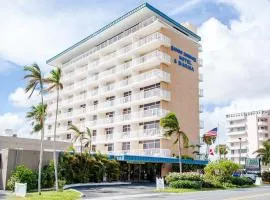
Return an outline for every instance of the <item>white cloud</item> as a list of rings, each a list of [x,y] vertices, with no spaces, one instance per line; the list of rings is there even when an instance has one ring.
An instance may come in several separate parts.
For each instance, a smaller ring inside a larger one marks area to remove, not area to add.
[[[10,100],[13,106],[19,107],[26,108],[36,104],[38,104],[39,101],[40,103],[40,96],[39,96],[37,91],[34,91],[34,92],[31,98],[27,98],[29,97],[29,93],[26,94],[23,88],[17,88],[14,92],[9,95],[9,102]]]
[[[91,33],[104,23],[110,21],[117,12],[115,9],[107,10],[103,10],[93,7],[80,7],[76,6],[59,9],[54,1],[49,1],[43,2],[31,0],[33,1],[7,1],[1,4],[0,9],[0,58],[13,61],[21,65],[30,64],[37,61],[41,66],[45,67],[45,61]],[[114,15],[111,10],[115,11]]]
[[[24,123],[24,118],[19,115],[20,114],[12,113],[6,113],[2,115],[0,115],[0,133],[1,133],[6,129],[11,129],[15,130],[21,127]]]
[[[181,12],[184,12],[190,10],[200,3],[203,0],[190,0],[188,1],[187,1],[178,7],[174,9],[168,14],[173,15],[181,14]]]
[[[265,109],[270,109],[270,76],[269,71],[270,61],[269,57],[270,41],[270,22],[269,18],[270,6],[270,2],[266,0],[258,1],[247,1],[233,0],[231,1],[222,1],[233,6],[240,14],[239,20],[231,21],[230,26],[222,24],[219,20],[212,18],[207,21],[199,28],[199,32],[202,37],[202,41],[203,51],[202,56],[204,63],[203,73],[204,75],[204,103],[209,105],[214,106],[214,111],[204,113],[205,125],[205,132],[216,126],[219,121],[220,127],[221,141],[225,141],[226,125],[225,114],[246,111]]]
[[[239,4],[232,4],[240,13],[240,20],[235,20],[231,22],[231,27],[226,26],[216,19],[212,18],[207,21],[199,28],[199,32],[202,37],[202,41],[203,51],[202,56],[204,63],[205,93],[205,99],[206,103],[216,103],[214,104],[226,103],[232,100],[240,98],[253,98],[257,96],[263,97],[270,89],[270,82],[269,71],[270,61],[269,56],[270,42],[270,38],[269,34],[270,30],[270,22],[269,17],[270,5],[269,1],[260,1],[261,3],[254,1],[249,1],[248,5],[245,0],[245,3]]]

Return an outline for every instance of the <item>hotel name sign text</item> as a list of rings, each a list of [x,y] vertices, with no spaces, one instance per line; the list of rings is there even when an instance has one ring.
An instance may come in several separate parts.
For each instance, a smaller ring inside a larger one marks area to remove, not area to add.
[[[195,57],[186,52],[185,52],[179,48],[175,47],[176,46],[171,46],[171,51],[173,51],[177,53],[178,54],[178,58],[176,59],[174,59],[174,63],[179,65],[180,66],[181,66],[189,70],[194,71],[193,63],[195,63],[197,61]]]

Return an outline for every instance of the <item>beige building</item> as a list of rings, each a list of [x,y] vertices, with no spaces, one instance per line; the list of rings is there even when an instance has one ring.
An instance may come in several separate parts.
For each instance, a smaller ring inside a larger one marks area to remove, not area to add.
[[[64,89],[60,92],[59,115],[59,121],[57,131],[58,140],[70,141],[73,137],[72,132],[67,130],[70,124],[75,124],[83,131],[88,127],[92,130],[93,138],[93,150],[116,155],[123,154],[168,157],[178,153],[177,145],[173,145],[174,138],[165,138],[158,121],[169,112],[175,112],[181,124],[181,128],[187,133],[192,144],[198,144],[200,128],[199,114],[201,110],[199,104],[199,97],[202,97],[202,89],[199,89],[199,82],[203,79],[198,70],[202,65],[202,61],[197,57],[201,49],[200,38],[196,33],[196,29],[188,24],[180,24],[150,5],[145,3],[124,15],[50,59],[46,62],[52,66],[58,66],[62,69]],[[52,93],[45,98],[48,105],[48,118],[46,122],[46,137],[50,140],[53,136],[53,126],[56,104],[56,95]]]
[[[13,170],[19,165],[23,165],[34,170],[38,170],[40,144],[40,140],[36,139],[21,138],[6,136],[0,136],[0,188],[5,190],[7,182]],[[53,159],[53,142],[44,140],[44,148],[43,165],[49,164],[49,161]],[[57,151],[63,151],[73,144],[69,142],[56,142]]]
[[[229,147],[230,151],[228,157],[233,161],[239,163],[240,156],[241,158],[241,164],[245,164],[245,158],[254,158],[257,156],[254,153],[257,149],[262,147],[262,143],[268,139],[270,139],[270,134],[269,130],[270,124],[270,110],[260,110],[258,111],[246,112],[230,114],[226,115],[227,123],[227,134],[228,138],[227,143]],[[241,156],[240,154],[240,142],[241,144]]]

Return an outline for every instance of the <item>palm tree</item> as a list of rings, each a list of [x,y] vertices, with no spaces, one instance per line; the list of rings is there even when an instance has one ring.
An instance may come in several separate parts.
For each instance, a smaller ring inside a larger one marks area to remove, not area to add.
[[[165,117],[160,120],[160,124],[164,129],[164,136],[167,137],[176,136],[176,141],[175,139],[174,144],[178,143],[179,159],[179,169],[180,173],[182,173],[182,169],[181,154],[181,143],[182,145],[181,138],[183,141],[184,146],[188,146],[189,140],[186,134],[181,129],[177,118],[175,114],[170,112]]]
[[[86,130],[86,134],[85,132],[86,138],[85,148],[86,147],[88,147],[90,153],[92,149],[92,135],[91,131],[87,126]]]
[[[41,98],[41,105],[44,105],[43,94],[44,94],[43,85],[43,76],[39,66],[35,63],[33,65],[27,66],[24,67],[24,71],[27,72],[27,75],[23,76],[25,77],[23,78],[28,80],[25,90],[26,93],[30,92],[29,98],[31,98],[31,97],[35,90],[39,90],[39,91]],[[40,125],[43,125],[40,127],[41,131],[41,136],[40,151],[38,179],[38,192],[40,196],[41,194],[41,172],[42,168],[43,152],[44,129],[44,125],[45,115],[44,109],[42,109],[42,112],[44,113],[39,113],[44,117],[41,117]]]
[[[263,142],[263,146],[264,147],[260,148],[253,153],[255,154],[256,152],[257,156],[257,157],[261,157],[262,161],[263,164],[266,165],[270,164],[270,139],[267,140]]]
[[[33,132],[36,132],[34,133],[41,131],[43,126],[44,126],[44,119],[42,118],[46,117],[46,113],[47,105],[38,104],[37,106],[32,106],[30,111],[28,112],[27,112],[26,116],[27,118],[32,120]]]
[[[57,192],[58,190],[58,181],[57,168],[56,149],[56,135],[57,121],[58,113],[59,105],[58,107],[59,99],[59,91],[63,89],[63,84],[60,82],[62,73],[60,68],[57,67],[50,72],[50,76],[44,80],[44,82],[49,84],[49,86],[46,91],[50,91],[54,89],[56,92],[56,108],[54,126],[54,155],[53,153],[54,160],[55,178],[55,188]]]
[[[74,143],[75,142],[79,141],[80,143],[80,152],[82,155],[83,149],[83,141],[86,140],[87,140],[86,133],[82,131],[80,131],[78,127],[72,124],[68,129],[69,130],[73,131],[75,134],[73,138]]]
[[[221,159],[221,155],[223,155],[224,160],[225,159],[227,154],[228,154],[228,149],[229,149],[227,145],[223,144],[220,144],[215,147],[215,152],[219,154],[220,159]]]
[[[209,146],[213,144],[215,142],[216,138],[216,137],[211,136],[207,136],[206,134],[202,136],[204,137],[202,138],[204,143],[205,143],[207,147],[206,149],[206,153],[205,156],[206,154],[206,159],[208,159],[209,150]]]

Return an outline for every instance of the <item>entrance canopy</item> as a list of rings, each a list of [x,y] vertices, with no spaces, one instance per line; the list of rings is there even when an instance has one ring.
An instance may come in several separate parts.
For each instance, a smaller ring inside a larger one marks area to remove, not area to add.
[[[147,163],[145,162],[152,163],[179,163],[179,159],[178,158],[170,157],[164,157],[148,156],[130,155],[110,155],[109,157],[110,159],[114,159],[120,161],[132,162],[137,163]],[[185,164],[204,165],[208,164],[208,161],[204,160],[198,160],[184,159],[180,159],[180,162]]]

